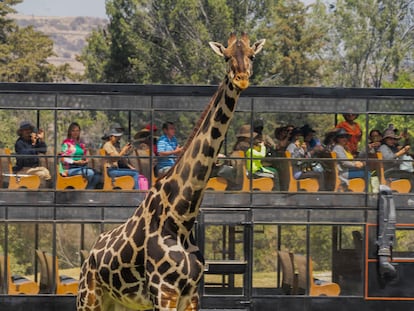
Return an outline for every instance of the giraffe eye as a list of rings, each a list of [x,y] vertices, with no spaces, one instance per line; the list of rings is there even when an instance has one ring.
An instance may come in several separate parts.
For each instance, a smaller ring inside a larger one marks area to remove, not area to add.
[[[228,62],[230,58],[231,57],[225,56],[224,58],[225,62]]]
[[[251,55],[250,57],[249,55],[249,58],[252,62],[255,58],[255,55]]]

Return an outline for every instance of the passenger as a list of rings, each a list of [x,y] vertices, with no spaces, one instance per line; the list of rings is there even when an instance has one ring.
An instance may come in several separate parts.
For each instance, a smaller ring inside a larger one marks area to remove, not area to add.
[[[380,130],[376,129],[374,129],[369,132],[368,153],[375,154],[378,150],[381,145],[382,138],[383,138],[381,133]]]
[[[47,146],[44,139],[44,132],[41,128],[36,132],[33,125],[27,121],[22,121],[17,132],[18,138],[15,144],[15,150],[18,155],[22,155],[16,157],[16,164],[13,168],[13,173],[35,175],[40,176],[41,182],[41,187],[46,187],[51,188],[52,184],[52,179],[49,171],[46,167],[40,166],[38,154],[45,154],[47,151]]]
[[[349,183],[349,179],[358,178],[365,178],[366,176],[364,167],[364,163],[360,161],[353,161],[354,157],[348,149],[349,146],[348,141],[351,136],[345,129],[341,128],[336,132],[335,141],[335,145],[333,149],[337,156],[338,161],[337,166],[338,166],[339,178],[342,182],[342,185],[345,189]]]
[[[293,174],[295,179],[314,178],[318,180],[319,186],[319,190],[324,190],[325,188],[324,175],[322,171],[313,170],[312,165],[312,161],[305,158],[310,158],[310,154],[307,151],[307,146],[303,139],[303,133],[300,128],[295,128],[292,132],[290,142],[286,149],[291,154],[291,158],[298,159],[303,159],[293,162]]]
[[[253,131],[255,132],[262,137],[264,144],[267,149],[268,153],[271,150],[275,150],[276,148],[276,144],[272,138],[268,135],[263,133],[264,126],[264,122],[263,119],[257,119],[253,121]]]
[[[176,131],[176,128],[173,122],[165,122],[162,127],[163,133],[164,133],[157,142],[157,149],[159,157],[157,160],[157,173],[156,171],[158,177],[164,175],[175,163],[178,157],[183,151],[182,147],[178,145],[177,139],[175,135]]]
[[[255,132],[252,133],[251,126],[249,125],[242,125],[238,130],[236,134],[236,142],[233,148],[233,151],[243,151],[244,154],[251,146],[252,140],[251,142],[252,136],[256,136],[258,134]]]
[[[152,145],[152,150],[154,155],[157,155],[157,141],[158,137],[156,135],[157,129],[156,125],[152,125],[148,124],[134,135],[134,140],[133,144],[136,149],[141,150],[149,150]],[[152,127],[152,131],[151,133],[151,129]]]
[[[266,148],[265,143],[261,135],[255,133],[255,136],[253,138],[253,146],[246,151],[246,166],[249,173],[249,176],[255,178],[268,177],[273,179],[274,184],[273,191],[280,191],[280,186],[279,175],[276,169],[272,167],[267,167],[263,166],[261,158],[262,159],[266,157]]]
[[[401,161],[399,161],[404,155],[408,155],[410,149],[410,145],[406,145],[400,149],[397,141],[401,138],[392,130],[386,130],[383,135],[382,143],[378,150],[382,154],[384,162],[384,177],[388,179],[409,179],[413,187],[414,185],[414,177],[413,173],[407,170],[401,170],[400,163],[401,165]],[[411,164],[412,167],[412,161]]]
[[[287,146],[288,146],[291,135],[292,130],[294,129],[294,125],[289,125],[285,126],[279,127],[275,129],[274,134],[276,140],[276,144],[275,149],[278,151],[285,151]]]
[[[158,128],[154,125],[149,124],[135,134],[133,143],[136,153],[139,157],[137,160],[138,168],[141,174],[142,174],[148,178],[153,175],[152,169],[156,166],[156,158],[149,158],[151,147],[152,149],[152,155],[157,155],[157,141],[158,137],[155,136]],[[152,127],[152,133],[150,132]]]
[[[355,120],[357,119],[358,115],[359,114],[351,113],[345,113],[344,115],[343,113],[344,121],[338,123],[336,127],[345,129],[348,134],[350,135],[347,143],[348,145],[347,150],[354,156],[352,157],[357,157],[358,155],[358,145],[360,141],[362,136],[362,132],[360,126]]]
[[[125,157],[133,148],[131,143],[126,144],[122,149],[116,147],[119,143],[122,133],[113,128],[108,134],[109,140],[104,144],[103,148],[109,157],[105,164],[108,169],[108,175],[113,178],[121,176],[132,176],[134,179],[134,189],[139,189],[138,183],[138,179],[139,175],[137,170],[129,163]]]
[[[303,135],[303,139],[305,144],[306,144],[306,150],[310,157],[315,158],[313,157],[318,157],[320,153],[324,151],[324,149],[319,139],[315,137],[315,135],[316,131],[311,128],[308,124],[304,125],[300,129]]]
[[[67,134],[67,138],[63,141],[61,149],[63,150],[61,154],[63,157],[61,165],[59,165],[60,170],[59,173],[63,176],[67,176],[82,175],[88,180],[87,189],[95,189],[97,184],[101,181],[101,176],[95,172],[92,168],[88,167],[87,150],[85,144],[81,139],[80,135],[81,131],[80,125],[76,122],[72,122],[69,126]]]
[[[325,136],[323,141],[323,145],[325,152],[329,152],[333,151],[333,149],[336,143],[335,144],[335,139],[336,135],[339,130],[338,128],[335,128],[325,133]]]

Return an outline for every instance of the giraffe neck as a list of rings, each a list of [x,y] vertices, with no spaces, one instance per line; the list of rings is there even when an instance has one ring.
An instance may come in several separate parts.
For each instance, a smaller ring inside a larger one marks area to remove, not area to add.
[[[144,205],[152,205],[155,201],[163,204],[156,209],[158,214],[163,214],[168,213],[175,219],[177,224],[182,224],[187,231],[191,230],[193,224],[198,214],[200,205],[203,198],[204,190],[224,139],[235,110],[240,91],[233,86],[226,77],[217,90],[203,114],[184,148],[184,153],[167,175],[156,183],[145,200]],[[155,196],[159,195],[156,200],[151,197]],[[150,206],[149,210],[153,210],[154,206]]]

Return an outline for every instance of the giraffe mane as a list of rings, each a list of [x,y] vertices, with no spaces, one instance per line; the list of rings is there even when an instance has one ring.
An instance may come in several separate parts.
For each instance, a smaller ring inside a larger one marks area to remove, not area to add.
[[[202,123],[207,115],[211,109],[220,90],[223,86],[221,84],[216,92],[211,99],[210,102],[200,116],[192,132],[189,136],[183,148],[183,151],[177,160],[175,164],[180,160],[186,150],[193,140],[199,130]]]

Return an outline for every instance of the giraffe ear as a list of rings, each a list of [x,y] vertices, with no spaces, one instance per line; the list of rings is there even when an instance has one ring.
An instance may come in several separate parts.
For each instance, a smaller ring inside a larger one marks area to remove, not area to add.
[[[225,48],[221,43],[215,42],[209,42],[209,44],[215,53],[219,55],[220,56],[224,57],[224,52]]]
[[[267,39],[262,39],[260,40],[255,42],[251,47],[253,50],[254,52],[254,56],[255,55],[260,52],[263,48],[264,44],[266,40]]]

